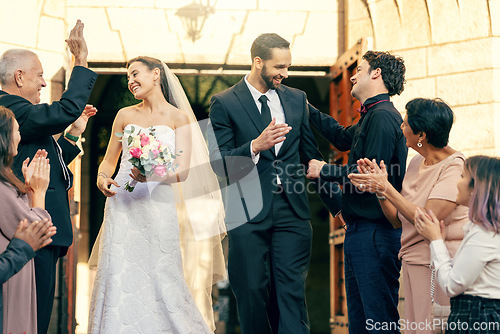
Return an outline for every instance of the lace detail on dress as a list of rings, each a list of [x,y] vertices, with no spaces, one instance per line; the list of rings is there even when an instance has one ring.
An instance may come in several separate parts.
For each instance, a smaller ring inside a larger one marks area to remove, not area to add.
[[[92,295],[89,317],[89,333],[168,333],[189,334],[212,333],[207,326],[190,293],[184,279],[179,239],[179,230],[174,195],[171,186],[155,182],[138,183],[132,193],[124,191],[124,184],[130,180],[129,172],[132,167],[128,161],[130,157],[124,140],[120,168],[115,180],[121,188],[113,187],[117,194],[106,201],[101,242],[99,246],[99,262]],[[157,137],[175,151],[175,132],[167,126],[155,126]],[[130,124],[126,126],[135,127],[137,132],[143,128]]]

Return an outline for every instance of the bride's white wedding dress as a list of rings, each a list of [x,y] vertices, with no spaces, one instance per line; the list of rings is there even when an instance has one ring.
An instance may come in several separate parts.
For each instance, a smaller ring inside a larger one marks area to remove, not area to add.
[[[126,182],[131,180],[129,174],[132,167],[126,141],[123,140],[122,156],[119,171],[115,179],[121,188],[112,187],[118,193],[106,200],[97,271],[91,302],[88,332],[93,334],[120,333],[163,333],[194,334],[211,333],[195,303],[184,278],[179,238],[179,229],[174,194],[170,186],[154,182],[138,183],[132,192],[125,191],[124,186]],[[175,152],[175,131],[166,125],[155,126],[157,138],[167,145]],[[125,128],[134,128],[136,134],[142,127],[130,124]]]

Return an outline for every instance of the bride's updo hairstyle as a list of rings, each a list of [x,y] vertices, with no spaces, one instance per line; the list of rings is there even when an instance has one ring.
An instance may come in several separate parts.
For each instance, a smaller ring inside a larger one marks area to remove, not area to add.
[[[26,190],[24,184],[14,175],[11,169],[14,157],[12,150],[13,130],[15,117],[12,111],[4,106],[0,106],[0,180],[10,184],[16,189],[19,195],[25,194]]]
[[[166,101],[170,103],[169,98],[169,90],[167,78],[165,72],[164,67],[161,61],[155,58],[146,56],[140,56],[132,59],[127,62],[126,66],[127,70],[131,64],[135,62],[140,62],[146,65],[148,69],[153,70],[157,67],[160,71],[160,87],[164,96]]]

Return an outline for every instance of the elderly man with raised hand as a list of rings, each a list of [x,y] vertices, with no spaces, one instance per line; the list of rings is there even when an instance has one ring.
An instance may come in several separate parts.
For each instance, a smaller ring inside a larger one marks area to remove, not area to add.
[[[13,170],[21,178],[22,162],[28,157],[33,157],[38,149],[46,149],[51,167],[49,188],[46,194],[46,209],[50,214],[58,232],[53,238],[53,243],[37,252],[35,260],[38,325],[38,333],[47,333],[54,300],[56,265],[59,257],[64,256],[73,239],[73,235],[67,191],[72,187],[72,174],[67,166],[80,152],[76,142],[85,129],[89,118],[96,113],[96,109],[86,105],[98,75],[87,68],[87,47],[83,34],[84,23],[78,20],[66,41],[74,58],[74,65],[67,89],[59,100],[50,104],[40,103],[40,90],[46,86],[41,63],[36,54],[28,50],[16,49],[7,50],[0,58],[0,104],[10,109],[14,112],[22,138],[18,148],[18,154],[14,159]],[[67,133],[56,140],[53,136],[62,132],[69,127]]]

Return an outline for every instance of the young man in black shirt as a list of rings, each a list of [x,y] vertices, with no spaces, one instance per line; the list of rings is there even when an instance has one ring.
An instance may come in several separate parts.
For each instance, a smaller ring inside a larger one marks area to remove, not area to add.
[[[351,173],[357,173],[357,160],[363,158],[375,159],[379,164],[382,159],[388,167],[388,177],[391,183],[396,189],[401,190],[406,165],[407,151],[406,143],[400,127],[402,122],[401,116],[388,97],[401,93],[403,89],[405,70],[403,59],[386,52],[367,51],[351,80],[353,85],[351,94],[362,103],[360,110],[361,116],[357,124],[345,128],[334,119],[309,105],[310,121],[336,148],[342,151],[350,150],[348,162],[345,166],[327,164],[323,161],[311,160],[309,164],[308,179],[319,178],[324,181],[339,182],[343,187],[343,194],[341,212],[347,226],[344,248],[345,281],[347,297],[349,332],[353,334],[372,333],[400,333],[397,328],[399,317],[397,309],[399,284],[399,276],[401,265],[398,255],[400,244],[401,228],[395,229],[386,218],[378,201],[385,200],[378,195],[360,191],[352,185],[347,176]]]

